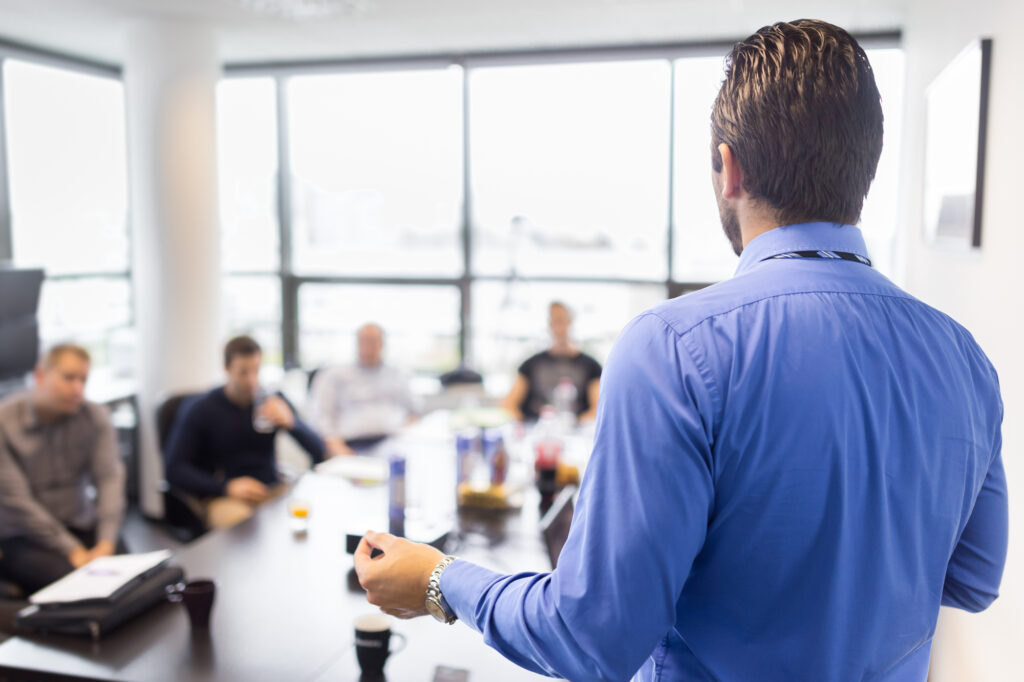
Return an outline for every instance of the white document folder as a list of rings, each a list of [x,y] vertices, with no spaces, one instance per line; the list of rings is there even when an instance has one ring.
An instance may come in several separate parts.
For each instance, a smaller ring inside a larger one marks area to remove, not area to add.
[[[58,604],[90,600],[113,599],[123,589],[137,579],[147,574],[157,567],[165,563],[173,554],[168,550],[161,550],[147,553],[119,555],[97,558],[30,596],[29,602],[35,604]]]

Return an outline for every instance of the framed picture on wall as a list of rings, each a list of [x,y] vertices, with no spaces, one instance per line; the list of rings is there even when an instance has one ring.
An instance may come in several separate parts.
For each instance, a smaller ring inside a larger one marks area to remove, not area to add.
[[[926,237],[931,243],[976,248],[981,246],[982,217],[987,117],[992,45],[992,39],[985,38],[973,41],[937,76],[927,89],[924,191],[924,216]]]

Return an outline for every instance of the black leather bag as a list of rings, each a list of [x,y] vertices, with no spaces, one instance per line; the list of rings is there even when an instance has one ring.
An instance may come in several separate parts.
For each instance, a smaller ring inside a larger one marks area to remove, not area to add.
[[[64,604],[42,605],[32,604],[20,610],[15,618],[15,630],[22,632],[49,633],[89,636],[96,640],[108,634],[124,623],[167,600],[167,587],[182,581],[184,577],[184,571],[178,566],[162,565],[119,592],[114,599],[93,600]]]

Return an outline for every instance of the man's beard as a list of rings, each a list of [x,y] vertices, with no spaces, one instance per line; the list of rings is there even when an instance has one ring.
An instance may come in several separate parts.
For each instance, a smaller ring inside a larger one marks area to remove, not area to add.
[[[724,233],[731,245],[733,250],[737,256],[740,256],[743,250],[742,235],[735,208],[726,205],[722,198],[721,193],[716,190],[716,198],[720,215],[720,219]]]

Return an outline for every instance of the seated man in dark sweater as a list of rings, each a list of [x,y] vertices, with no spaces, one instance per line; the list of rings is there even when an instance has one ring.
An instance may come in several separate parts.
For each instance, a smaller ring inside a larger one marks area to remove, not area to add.
[[[231,340],[225,347],[224,355],[227,383],[185,403],[174,423],[165,452],[166,479],[173,485],[197,496],[205,508],[207,524],[213,528],[228,527],[249,518],[256,506],[274,495],[279,482],[275,458],[275,435],[278,429],[286,429],[311,457],[314,463],[324,458],[324,443],[312,429],[299,419],[291,405],[279,394],[267,396],[254,409],[259,393],[259,373],[262,357],[261,347],[251,337],[243,336]]]

